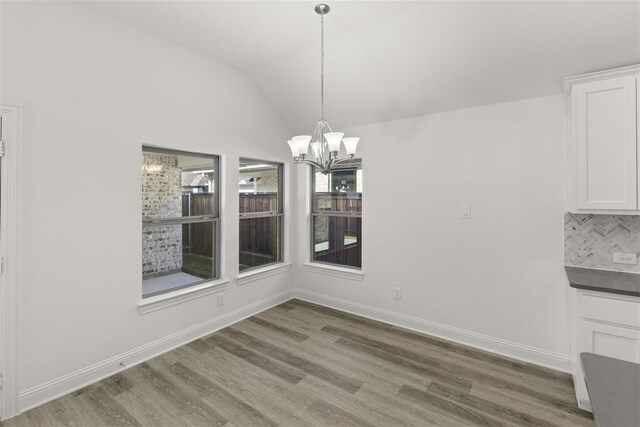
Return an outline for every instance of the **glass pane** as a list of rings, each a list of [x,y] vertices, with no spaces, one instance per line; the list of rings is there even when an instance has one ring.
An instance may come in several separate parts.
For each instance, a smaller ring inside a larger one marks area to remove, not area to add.
[[[319,216],[313,215],[314,246],[312,251],[313,261],[323,262],[353,267],[361,268],[362,229],[361,224],[362,219],[358,217],[353,218],[347,217]]]
[[[279,200],[280,198],[280,177],[281,165],[279,164],[256,160],[240,159],[239,175],[240,213],[271,212],[280,212]]]
[[[215,233],[215,222],[210,222],[169,225],[143,225],[143,296],[161,293],[186,286],[215,277],[214,255],[215,251],[214,241]]]
[[[354,167],[336,170],[326,175],[316,171],[314,178],[314,192],[313,209],[315,212],[322,211],[345,212],[362,212],[362,171],[356,164]]]
[[[240,236],[239,240],[240,250],[240,264],[239,269],[242,271],[252,268],[268,264],[277,262],[281,260],[281,247],[280,242],[282,217],[278,216],[271,216],[269,217],[247,218],[240,218]]]
[[[217,187],[217,159],[210,156],[204,156],[143,148],[142,171],[142,213],[143,219],[158,218],[174,218],[205,215],[218,216]]]

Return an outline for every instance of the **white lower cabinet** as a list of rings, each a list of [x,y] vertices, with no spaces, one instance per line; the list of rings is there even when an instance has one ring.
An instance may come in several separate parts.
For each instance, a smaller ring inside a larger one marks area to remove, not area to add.
[[[640,350],[640,331],[617,326],[606,325],[587,321],[583,321],[583,335],[582,337],[583,351],[637,363],[640,362],[639,354]]]
[[[581,408],[591,410],[588,393],[585,384],[579,354],[583,352],[588,352],[636,363],[640,363],[640,297],[635,297],[591,291],[577,290],[576,295],[577,320],[575,324],[574,334],[573,375],[578,403]]]

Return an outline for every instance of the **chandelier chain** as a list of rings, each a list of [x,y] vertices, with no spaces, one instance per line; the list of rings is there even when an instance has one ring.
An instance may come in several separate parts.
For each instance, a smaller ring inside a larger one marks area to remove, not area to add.
[[[321,74],[321,118],[324,122],[324,15],[321,15]]]

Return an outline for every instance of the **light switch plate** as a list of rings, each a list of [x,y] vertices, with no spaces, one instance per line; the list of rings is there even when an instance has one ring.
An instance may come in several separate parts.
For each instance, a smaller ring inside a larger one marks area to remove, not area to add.
[[[471,218],[470,205],[461,205],[461,218],[464,219],[469,219]]]

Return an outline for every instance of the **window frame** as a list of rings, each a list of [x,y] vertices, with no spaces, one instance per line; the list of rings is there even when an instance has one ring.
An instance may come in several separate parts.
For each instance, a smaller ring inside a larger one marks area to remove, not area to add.
[[[285,181],[285,168],[282,162],[245,157],[240,157],[238,163],[239,164],[244,161],[251,162],[262,162],[277,165],[278,173],[278,180],[277,211],[244,213],[238,212],[239,216],[238,231],[238,239],[240,240],[240,222],[245,219],[260,218],[270,218],[272,217],[279,218],[279,226],[277,252],[277,260],[269,263],[251,267],[240,270],[240,241],[238,247],[238,267],[239,275],[247,275],[264,268],[271,268],[285,262],[285,214],[284,203]],[[240,200],[241,193],[238,190],[238,200]]]
[[[335,269],[351,271],[359,275],[362,271],[362,246],[360,249],[360,267],[323,261],[314,259],[315,251],[315,230],[316,218],[326,217],[327,218],[335,217],[348,218],[359,218],[362,222],[362,207],[359,212],[355,211],[347,212],[329,211],[316,209],[316,168],[311,166],[310,171],[310,199],[309,197],[310,206],[309,210],[310,214],[309,226],[309,264],[314,264]],[[362,158],[354,158],[349,162],[345,162],[345,166],[335,168],[335,170],[346,169],[344,170],[353,169],[354,163],[357,170],[363,170],[363,165]],[[344,248],[354,243],[347,245],[343,245]]]
[[[213,186],[214,204],[214,214],[176,217],[142,218],[142,232],[147,227],[170,225],[178,225],[208,223],[212,223],[212,249],[214,252],[212,260],[212,277],[196,281],[155,292],[145,293],[141,282],[142,297],[143,301],[148,298],[155,297],[173,292],[187,289],[220,280],[222,267],[221,264],[221,250],[222,246],[221,231],[221,182],[222,177],[221,170],[221,156],[217,155],[155,146],[143,144],[141,152],[171,155],[178,155],[198,157],[213,160],[215,175]],[[154,274],[145,276],[153,278]]]

